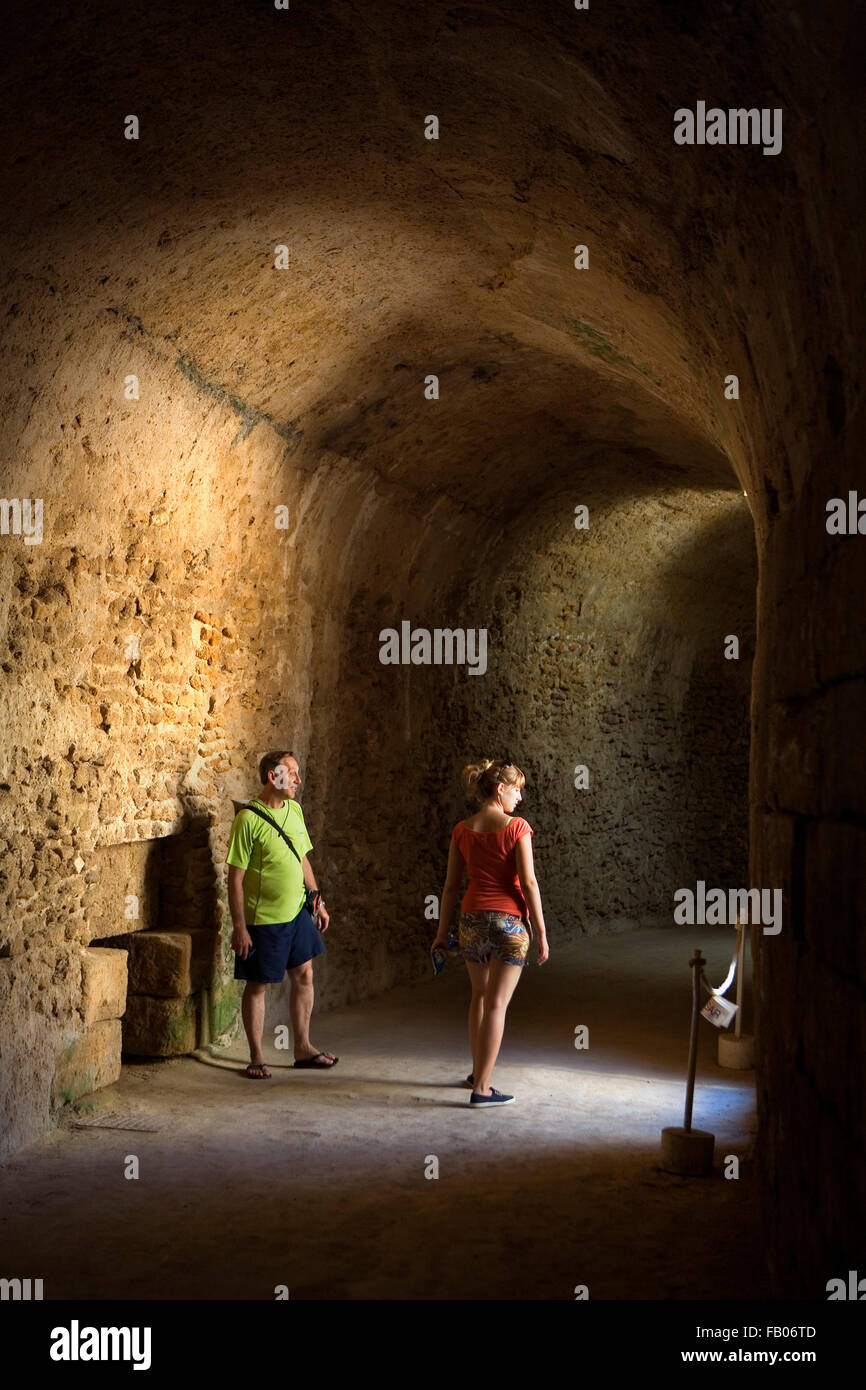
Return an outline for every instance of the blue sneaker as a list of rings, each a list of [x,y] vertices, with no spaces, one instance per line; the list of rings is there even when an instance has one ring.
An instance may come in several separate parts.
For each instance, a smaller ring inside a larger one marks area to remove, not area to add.
[[[515,1097],[512,1095],[506,1095],[491,1087],[491,1091],[490,1095],[482,1095],[473,1091],[470,1098],[470,1105],[503,1104],[515,1103]]]

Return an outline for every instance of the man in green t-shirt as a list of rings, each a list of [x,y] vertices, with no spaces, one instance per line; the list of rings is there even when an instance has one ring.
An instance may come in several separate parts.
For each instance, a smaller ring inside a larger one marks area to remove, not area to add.
[[[228,854],[228,896],[233,925],[232,947],[235,953],[235,978],[246,981],[242,1004],[242,1016],[251,1058],[246,1074],[256,1080],[272,1075],[263,1060],[262,1045],[267,983],[281,983],[288,969],[290,984],[290,1012],[294,1042],[295,1067],[329,1069],[339,1060],[332,1053],[317,1050],[310,1041],[309,1028],[314,996],[312,959],[326,950],[320,936],[329,926],[329,915],[320,896],[315,907],[315,920],[306,906],[306,890],[318,890],[308,855],[312,847],[301,808],[295,799],[301,781],[298,763],[291,752],[270,752],[258,764],[263,791],[234,817]]]

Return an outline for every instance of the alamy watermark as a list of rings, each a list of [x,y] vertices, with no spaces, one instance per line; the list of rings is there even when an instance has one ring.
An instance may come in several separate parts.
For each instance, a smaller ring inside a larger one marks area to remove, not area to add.
[[[41,544],[43,537],[43,498],[34,499],[2,498],[0,502],[0,535],[12,534],[22,536],[26,545]]]
[[[467,665],[469,675],[483,675],[487,668],[487,628],[461,628],[413,628],[408,619],[400,623],[400,629],[386,628],[379,632],[379,659],[382,664],[425,665]]]
[[[69,1327],[57,1326],[51,1332],[50,1358],[54,1361],[131,1361],[135,1371],[149,1369],[151,1364],[151,1343],[152,1331],[150,1327],[112,1327],[80,1326],[78,1320],[72,1319]]]
[[[680,145],[747,145],[763,145],[763,155],[776,155],[782,151],[782,108],[733,108],[726,110],[719,108],[707,108],[706,102],[698,101],[694,112],[689,108],[678,108],[674,114],[674,142]]]
[[[41,1301],[43,1297],[43,1278],[0,1278],[0,1301]]]
[[[866,1300],[866,1278],[861,1278],[856,1270],[848,1270],[847,1281],[843,1278],[839,1277],[832,1278],[826,1283],[827,1301],[862,1301]]]
[[[712,888],[707,891],[705,881],[698,880],[695,891],[687,888],[677,889],[674,893],[674,921],[681,925],[735,925],[738,919],[744,924],[753,923],[763,924],[763,935],[776,935],[782,930],[782,889],[732,889]]]
[[[842,498],[832,498],[827,501],[826,506],[827,515],[826,522],[827,533],[833,535],[849,535],[866,534],[866,497],[860,498],[856,490],[849,490],[847,500]]]

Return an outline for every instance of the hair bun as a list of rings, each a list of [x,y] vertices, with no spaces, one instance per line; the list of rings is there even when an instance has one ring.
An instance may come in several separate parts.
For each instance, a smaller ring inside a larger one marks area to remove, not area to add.
[[[519,787],[524,786],[525,778],[518,768],[509,762],[499,761],[486,758],[475,764],[466,765],[462,773],[463,783],[469,797],[480,804],[494,794],[497,780],[502,780]],[[481,783],[489,771],[497,768],[505,772],[504,778],[500,779],[496,777],[488,778],[488,784],[485,788]]]

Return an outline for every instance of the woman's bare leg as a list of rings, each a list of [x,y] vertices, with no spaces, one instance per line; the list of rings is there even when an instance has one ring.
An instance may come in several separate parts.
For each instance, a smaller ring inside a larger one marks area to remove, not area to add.
[[[480,1094],[489,1094],[491,1076],[499,1051],[503,1034],[506,1010],[522,972],[522,966],[508,964],[493,957],[489,963],[487,988],[484,995],[483,1009],[476,1050],[473,1055],[474,1063],[474,1091]]]
[[[469,1039],[474,1071],[477,1052],[478,1036],[484,1012],[484,999],[488,985],[489,965],[466,961],[466,965],[470,978],[472,990],[472,995],[469,1010]]]

